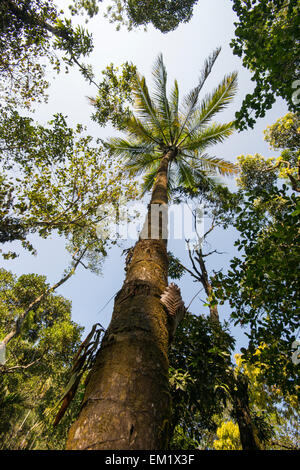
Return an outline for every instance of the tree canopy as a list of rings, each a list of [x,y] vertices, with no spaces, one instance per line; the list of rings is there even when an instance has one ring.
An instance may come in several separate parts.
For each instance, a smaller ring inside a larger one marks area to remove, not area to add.
[[[181,185],[192,188],[199,182],[216,174],[227,175],[234,174],[236,168],[232,163],[216,157],[207,156],[206,150],[211,146],[222,142],[234,132],[234,122],[222,124],[210,122],[219,112],[226,108],[235,94],[237,83],[237,76],[235,72],[225,76],[221,83],[208,95],[200,101],[200,93],[221,50],[217,48],[205,62],[198,84],[183,99],[180,106],[178,84],[176,80],[168,98],[167,93],[167,74],[162,55],[158,56],[153,68],[154,88],[153,96],[151,97],[144,77],[136,73],[133,83],[133,89],[135,113],[129,113],[128,117],[123,118],[123,126],[128,135],[128,139],[118,137],[110,139],[107,145],[111,152],[125,159],[125,167],[133,176],[145,172],[143,191],[150,190],[153,186],[162,157],[170,150],[174,152],[174,157],[170,163],[168,171],[168,187],[170,191]]]
[[[253,92],[246,95],[240,111],[236,113],[239,129],[243,130],[248,126],[253,127],[257,117],[264,117],[267,110],[270,109],[278,96],[285,100],[290,111],[297,111],[297,100],[293,100],[293,96],[299,85],[299,58],[300,54],[299,37],[299,28],[300,14],[298,0],[287,1],[283,0],[233,0],[233,9],[239,18],[236,23],[235,38],[230,42],[234,53],[242,58],[244,66],[251,71],[255,87]]]
[[[107,15],[111,21],[126,25],[130,30],[132,27],[143,26],[151,24],[163,33],[169,32],[177,28],[180,23],[188,22],[192,16],[194,3],[195,5],[198,0],[163,0],[158,2],[154,0],[112,0],[113,3],[110,4],[107,10]]]
[[[73,357],[79,345],[82,329],[79,325],[71,321],[71,302],[60,295],[50,294],[41,302],[33,307],[23,326],[21,334],[10,342],[6,349],[6,361],[4,365],[0,365],[0,407],[1,411],[0,430],[0,449],[53,449],[62,448],[68,428],[68,424],[79,405],[81,399],[75,400],[62,426],[55,431],[52,426],[53,418],[53,409],[60,397],[69,378],[68,376]],[[18,278],[8,271],[0,269],[0,334],[2,338],[12,329],[16,316],[20,315],[34,299],[49,287],[45,277],[34,274],[23,275]]]
[[[22,117],[15,111],[7,110],[2,113],[0,120],[0,151],[3,163],[3,170],[0,182],[1,186],[1,213],[0,234],[2,242],[21,240],[25,248],[34,249],[27,239],[27,234],[36,233],[45,238],[55,231],[67,239],[69,248],[72,254],[77,250],[86,250],[86,260],[97,266],[105,252],[105,244],[109,243],[109,239],[103,240],[98,237],[97,227],[109,224],[105,214],[98,211],[99,207],[117,202],[121,195],[130,199],[136,195],[135,185],[123,180],[121,166],[116,162],[112,167],[108,156],[99,143],[94,143],[92,138],[85,133],[83,126],[79,125],[74,129],[68,127],[65,117],[60,114],[56,114],[48,126],[36,125],[32,118]],[[16,256],[13,251],[6,256]]]
[[[30,108],[33,101],[42,101],[45,97],[45,91],[49,85],[46,79],[45,66],[47,62],[58,72],[62,62],[69,66],[86,56],[92,51],[93,45],[91,35],[81,26],[73,26],[71,20],[67,18],[62,10],[59,11],[52,1],[44,0],[3,0],[0,5],[1,22],[0,27],[0,99],[15,105]],[[73,13],[77,13],[83,9],[90,17],[98,11],[95,1],[88,2],[76,1],[73,7]],[[62,52],[62,59],[56,54],[57,50]]]
[[[228,398],[228,371],[231,363],[230,354],[234,345],[234,340],[229,333],[209,320],[203,315],[196,316],[188,313],[178,327],[176,334],[175,341],[170,350],[170,377],[173,406],[173,424],[174,432],[173,439],[171,444],[173,448],[192,448],[203,447],[209,434],[215,434],[217,427],[216,416],[222,414],[226,406]]]
[[[296,338],[299,326],[299,279],[298,275],[299,257],[299,184],[299,148],[297,144],[297,136],[293,131],[298,118],[289,114],[267,129],[266,138],[274,148],[287,146],[278,159],[266,159],[259,155],[240,156],[238,159],[241,170],[238,181],[242,198],[236,208],[237,215],[233,223],[240,235],[235,244],[242,255],[232,258],[230,270],[225,274],[219,273],[215,282],[216,294],[219,299],[228,299],[232,310],[231,316],[235,323],[248,328],[249,346],[242,352],[251,363],[258,363],[268,384],[280,387],[283,393],[299,393],[299,380],[297,366],[292,360],[292,345]],[[280,183],[283,177],[290,185]]]

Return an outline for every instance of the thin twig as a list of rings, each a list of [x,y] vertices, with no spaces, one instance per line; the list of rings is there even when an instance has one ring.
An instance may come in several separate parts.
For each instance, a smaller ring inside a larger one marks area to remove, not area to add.
[[[188,305],[186,309],[187,311],[194,300],[199,294],[203,289],[201,288],[195,295],[192,299],[190,303]]]

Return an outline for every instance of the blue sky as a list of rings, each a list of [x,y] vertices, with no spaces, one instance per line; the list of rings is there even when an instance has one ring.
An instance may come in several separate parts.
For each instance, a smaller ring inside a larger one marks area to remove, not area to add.
[[[95,49],[87,62],[91,63],[97,78],[105,67],[111,63],[119,65],[126,61],[133,62],[145,77],[151,80],[151,69],[156,56],[162,51],[167,70],[170,84],[177,78],[182,96],[195,85],[205,58],[218,46],[222,46],[222,51],[206,84],[203,94],[212,90],[222,79],[225,74],[238,70],[239,88],[236,97],[230,107],[220,115],[220,121],[226,122],[233,119],[235,111],[239,109],[245,95],[253,90],[254,84],[250,79],[250,74],[242,65],[241,59],[233,55],[229,44],[234,35],[234,25],[235,17],[230,0],[200,0],[194,9],[194,14],[191,22],[179,26],[176,31],[166,34],[161,33],[150,26],[147,32],[136,30],[129,32],[123,27],[118,33],[113,25],[99,15],[88,24],[88,28],[93,33]],[[109,299],[120,289],[124,278],[124,257],[121,257],[122,248],[114,248],[105,261],[102,276],[96,276],[80,267],[75,275],[57,291],[72,301],[73,320],[89,329],[96,321],[108,326],[113,306],[113,300],[100,312]],[[51,84],[48,103],[39,105],[35,113],[35,118],[43,124],[50,120],[53,114],[60,112],[67,116],[69,125],[81,123],[87,126],[89,135],[103,138],[118,134],[112,127],[101,128],[91,120],[92,110],[86,97],[96,95],[96,89],[85,81],[77,69],[72,69],[69,74],[62,73],[53,79],[54,73],[48,73]],[[36,273],[46,275],[49,282],[53,283],[59,279],[69,263],[69,256],[64,247],[64,241],[53,235],[52,239],[42,240],[32,237],[38,252],[36,258],[20,249],[20,256],[16,260],[1,261],[1,266],[19,275],[25,273]],[[263,139],[263,130],[287,112],[285,104],[279,99],[265,117],[258,121],[253,130],[237,133],[224,143],[211,149],[211,154],[235,162],[237,155],[259,153],[267,157],[274,156]],[[216,270],[228,267],[228,262],[234,253],[233,242],[236,235],[232,229],[225,232],[217,231],[210,239],[212,246],[226,254],[212,257],[207,265]],[[178,283],[184,299],[187,305],[199,289],[186,274]],[[187,252],[184,245],[184,240],[170,242],[169,248],[188,265]],[[194,299],[190,310],[195,313],[206,313],[200,300]],[[232,329],[237,341],[237,350],[245,339],[239,329]],[[228,307],[220,308],[221,319],[228,318],[229,312]],[[57,1],[58,6],[64,7],[69,1]],[[234,187],[234,180],[226,180],[230,187]],[[103,1],[102,12],[106,7],[109,1]]]

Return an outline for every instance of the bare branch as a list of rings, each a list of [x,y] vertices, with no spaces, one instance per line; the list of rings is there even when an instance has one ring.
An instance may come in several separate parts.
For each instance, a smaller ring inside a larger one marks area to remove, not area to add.
[[[188,248],[189,257],[192,264],[194,270],[197,274],[199,277],[199,281],[200,279],[201,283],[203,278],[202,273],[200,273],[196,267],[192,254],[191,249],[189,244],[189,240],[186,239],[185,241],[186,241]]]
[[[218,254],[222,255],[223,254],[226,252],[219,252],[218,250],[214,250],[206,254],[202,254],[202,258],[204,258],[211,255],[215,253]]]
[[[207,239],[205,238],[210,234],[208,233],[212,232],[215,227],[215,216],[213,216],[212,221],[211,227],[209,228],[207,232],[204,233],[203,238],[203,239]]]
[[[181,263],[179,262],[176,263],[180,266],[193,277],[198,281],[200,281],[200,278],[196,275],[194,273]]]
[[[3,373],[13,373],[15,370],[20,369],[27,369],[41,360],[41,357],[26,365],[18,365],[10,367],[8,367],[5,365],[0,365],[0,372]]]

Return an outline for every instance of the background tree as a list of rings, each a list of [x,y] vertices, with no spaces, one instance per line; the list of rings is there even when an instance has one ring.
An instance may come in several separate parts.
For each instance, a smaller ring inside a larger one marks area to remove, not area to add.
[[[176,185],[178,180],[183,185],[192,186],[195,179],[205,179],[219,170],[222,174],[233,173],[234,165],[216,158],[208,158],[203,151],[210,145],[221,142],[233,132],[233,124],[209,124],[210,119],[229,103],[236,89],[236,74],[231,74],[205,99],[198,103],[199,94],[219,53],[219,49],[207,60],[198,85],[183,100],[183,106],[180,110],[177,81],[168,100],[166,90],[167,75],[161,55],[156,61],[153,71],[155,90],[151,98],[144,78],[136,74],[134,90],[135,106],[138,116],[131,115],[123,122],[131,140],[119,138],[111,139],[108,146],[112,154],[126,158],[125,167],[132,175],[146,171],[144,190],[152,190],[149,212],[141,236],[134,248],[123,286],[116,297],[112,320],[104,338],[88,383],[84,400],[84,406],[78,420],[71,428],[68,444],[68,449],[117,449],[153,449],[164,448],[168,445],[169,433],[169,418],[168,363],[167,355],[172,325],[172,319],[159,299],[167,286],[167,272],[168,262],[165,227],[161,222],[155,222],[158,234],[154,236],[150,233],[155,224],[151,217],[151,207],[163,207],[166,213],[168,198],[168,186]]]
[[[213,326],[211,342],[221,351],[224,356],[230,356],[230,346],[225,343],[220,348],[220,334],[225,335],[226,328],[220,324],[218,303],[213,288],[213,277],[209,273],[207,266],[207,261],[213,254],[223,254],[212,248],[207,238],[215,229],[220,228],[226,229],[234,217],[236,207],[240,196],[233,194],[226,188],[214,183],[213,187],[207,187],[205,191],[195,188],[192,195],[196,200],[195,208],[192,212],[194,220],[194,229],[197,235],[195,244],[186,239],[191,268],[187,268],[179,262],[180,267],[192,276],[194,282],[198,282],[202,286],[196,296],[203,290],[207,297],[206,302],[201,299],[205,306],[209,306],[209,320]],[[223,382],[222,387],[225,392],[223,407],[230,406],[231,410],[228,414],[228,418],[233,418],[238,425],[241,445],[244,450],[260,450],[260,444],[257,431],[250,408],[248,390],[248,380],[242,373],[236,374],[229,358],[223,366]],[[203,234],[199,235],[198,226],[198,219],[205,217],[206,222],[210,219],[210,224]],[[191,192],[180,189],[181,197]],[[207,252],[207,244],[210,248]],[[187,344],[191,342],[189,337]]]
[[[59,71],[63,61],[68,67],[76,63],[91,52],[93,47],[91,35],[81,26],[74,27],[70,19],[65,18],[63,10],[58,10],[53,1],[43,0],[2,0],[0,7],[1,22],[0,27],[0,69],[1,99],[13,105],[24,106],[30,108],[33,101],[41,101],[45,96],[45,91],[48,85],[45,75],[45,59],[55,70]],[[73,14],[77,14],[83,10],[91,17],[99,11],[95,0],[89,2],[77,1],[71,5]],[[92,78],[91,68],[81,66],[81,70],[87,78]],[[61,59],[56,53],[56,49],[63,53]]]
[[[137,69],[133,64],[127,62],[121,65],[121,70],[113,64],[111,64],[102,71],[103,78],[97,88],[97,95],[93,98],[89,98],[91,104],[95,108],[95,112],[92,115],[92,119],[101,126],[104,126],[110,123],[117,129],[121,129],[124,125],[124,115],[129,117],[131,108],[133,103],[132,88]]]
[[[227,330],[203,315],[198,316],[187,313],[177,329],[175,338],[169,352],[170,366],[170,378],[172,402],[172,418],[173,434],[170,448],[190,449],[212,447],[211,436],[215,437],[216,430],[218,426],[218,416],[223,414],[228,402],[228,373],[231,363],[230,354],[233,350],[234,340]]]
[[[31,118],[20,117],[17,112],[3,113],[0,119],[0,151],[3,163],[3,171],[0,181],[0,209],[2,217],[0,224],[0,239],[1,243],[20,241],[23,247],[35,254],[36,250],[29,239],[31,234],[36,234],[45,239],[54,233],[65,238],[67,250],[71,253],[71,264],[64,274],[47,291],[41,292],[22,312],[6,336],[1,338],[2,342],[7,345],[14,337],[19,335],[33,305],[37,305],[52,292],[68,280],[80,265],[97,273],[101,272],[102,262],[107,253],[108,248],[117,242],[117,236],[110,231],[111,224],[115,222],[105,207],[117,205],[121,195],[129,200],[136,196],[135,184],[124,180],[121,168],[116,161],[112,164],[107,154],[99,144],[95,146],[90,136],[85,135],[83,127],[79,125],[74,129],[69,128],[64,117],[58,113],[46,128],[35,124]],[[15,243],[12,250],[7,251],[11,246],[7,243],[2,253],[4,258],[13,258],[17,256]]]
[[[298,171],[298,163],[295,158],[300,152],[290,149],[289,154],[291,158],[287,170],[272,159],[266,160],[261,155],[239,157],[241,172],[239,183],[243,200],[238,209],[238,215],[234,223],[241,236],[235,244],[244,256],[232,258],[230,270],[225,275],[219,273],[215,284],[217,297],[229,300],[232,310],[231,316],[235,323],[248,328],[246,334],[249,338],[249,347],[243,350],[243,356],[251,363],[259,366],[268,385],[279,387],[283,394],[299,394],[299,380],[297,366],[292,360],[292,345],[296,338],[299,326],[299,302],[297,294],[299,290],[299,280],[297,274],[299,261],[299,198],[293,190],[298,181],[295,176]],[[279,123],[267,133],[268,140],[278,132]],[[291,183],[292,188],[280,183],[278,176],[286,177]],[[286,140],[288,136],[284,134],[281,139]],[[278,162],[282,163],[282,155]],[[297,163],[296,168],[291,162]]]
[[[298,380],[296,366],[292,363],[291,348],[297,329],[298,302],[295,294],[298,290],[297,271],[294,263],[298,264],[296,253],[298,226],[296,217],[297,198],[291,194],[286,186],[279,188],[277,174],[290,182],[293,189],[297,183],[299,148],[297,144],[297,116],[289,114],[274,125],[269,127],[265,137],[274,148],[287,146],[289,153],[285,158],[290,161],[281,162],[286,151],[277,159],[264,160],[260,155],[239,158],[241,169],[239,184],[243,189],[232,195],[227,189],[214,185],[213,189],[208,187],[204,192],[197,188],[193,192],[179,188],[179,202],[184,197],[198,197],[202,210],[194,210],[195,228],[199,217],[210,217],[211,223],[208,229],[194,245],[188,244],[191,268],[187,268],[181,264],[179,260],[173,259],[171,267],[177,277],[181,275],[183,270],[191,274],[194,280],[201,283],[208,299],[206,304],[210,310],[210,317],[218,322],[217,307],[218,302],[224,303],[227,297],[235,299],[235,307],[252,306],[252,322],[247,318],[251,326],[248,336],[250,340],[249,349],[243,349],[243,367],[239,367],[234,374],[237,379],[241,377],[245,383],[249,383],[246,407],[252,410],[251,415],[263,445],[268,448],[278,448],[285,428],[283,415],[280,410],[285,409],[286,416],[290,416],[292,424],[297,408]],[[217,273],[218,282],[208,275],[205,260],[207,256],[218,252],[210,247],[210,252],[206,254],[202,247],[207,237],[217,226],[227,228],[231,224],[239,227],[241,208],[249,202],[252,209],[245,225],[245,215],[243,211],[243,236],[247,239],[246,262],[241,258],[234,258],[239,267],[243,267],[242,273],[229,271],[225,284],[228,280],[231,287],[236,283],[234,292],[224,289],[222,273]],[[213,444],[215,448],[239,448],[240,444],[239,432],[237,442],[234,422],[240,424],[235,407],[235,398],[239,398],[234,391],[235,380],[229,374],[224,382],[228,388],[232,410],[218,430],[219,440]],[[266,408],[267,401],[257,403],[259,397],[262,393],[270,398],[268,410]],[[271,440],[271,427],[276,430],[280,429],[279,438]],[[293,437],[289,444],[282,441],[282,448],[294,448]],[[260,390],[254,401],[252,392],[259,382]],[[262,315],[265,308],[267,322],[258,320],[258,315]],[[275,238],[272,246],[272,235],[279,230],[284,232]],[[281,244],[290,252],[283,264],[282,257],[286,256]],[[241,325],[244,325],[246,316],[243,310],[243,316],[240,312]],[[192,373],[185,385],[185,390],[193,380]],[[256,371],[255,378],[248,373],[251,367]],[[196,429],[196,423],[190,423],[186,428]],[[281,302],[290,306],[282,312]],[[275,274],[287,264],[281,275]],[[184,442],[182,431],[180,429],[179,439]],[[257,233],[248,229],[257,226]],[[231,316],[236,321],[237,315],[235,311]],[[191,445],[189,430],[187,442]],[[264,339],[264,343],[259,342],[260,335]],[[285,167],[281,169],[281,163],[285,163]],[[278,396],[274,395],[273,391],[277,390]],[[191,345],[190,338],[185,341]],[[268,312],[273,309],[272,316]],[[227,441],[231,436],[231,444]],[[176,269],[176,263],[181,269]],[[188,352],[182,356],[188,357]],[[273,301],[269,300],[273,294]]]
[[[282,393],[282,390],[277,386],[269,386],[265,381],[263,372],[258,364],[252,365],[243,358],[243,356],[239,354],[235,356],[236,366],[236,372],[242,371],[244,375],[248,378],[249,388],[249,401],[255,417],[255,420],[259,423],[258,428],[262,434],[262,441],[264,444],[264,449],[299,449],[299,435],[298,428],[299,404],[299,399],[296,394]]]
[[[276,168],[273,169],[279,169],[279,177],[284,178],[290,183],[294,191],[300,192],[300,119],[298,115],[293,113],[289,113],[276,121],[273,125],[268,127],[265,131],[265,140],[270,143],[270,148],[275,150],[279,149],[283,149],[279,158],[277,158],[274,164]]]
[[[229,331],[229,324],[219,325],[204,316],[187,314],[177,329],[175,338],[170,350],[170,376],[174,430],[170,448],[179,449],[198,449],[239,450],[244,449],[241,440],[240,423],[235,411],[234,397],[232,393],[234,386],[232,378],[241,376],[247,381],[247,398],[252,419],[262,449],[297,449],[299,445],[299,437],[297,429],[297,419],[299,412],[299,401],[296,395],[284,393],[276,386],[269,386],[265,380],[264,373],[259,364],[252,365],[241,355],[235,355],[235,362],[231,356],[235,342]]]
[[[46,297],[37,305],[33,306],[23,326],[21,334],[10,342],[6,351],[6,361],[4,365],[0,365],[0,398],[1,408],[0,440],[2,449],[62,449],[70,421],[78,408],[80,401],[80,393],[59,428],[54,431],[52,426],[53,416],[52,410],[61,395],[68,380],[68,371],[75,353],[79,345],[82,327],[71,321],[71,303],[61,296],[52,294]],[[32,274],[23,275],[18,278],[8,271],[0,269],[0,336],[5,336],[12,328],[16,317],[42,292],[46,291],[49,287],[44,276]]]
[[[35,233],[44,238],[55,232],[66,238],[68,247],[72,254],[76,251],[86,249],[85,259],[90,268],[96,268],[105,253],[105,246],[110,245],[109,237],[102,239],[98,236],[97,227],[108,227],[109,223],[106,213],[97,211],[106,204],[115,204],[121,195],[129,199],[135,196],[135,185],[125,180],[120,166],[116,160],[112,166],[107,154],[99,144],[95,145],[92,138],[85,134],[83,126],[79,125],[74,129],[68,127],[65,118],[58,113],[46,128],[35,124],[32,118],[24,118],[14,113],[3,113],[0,122],[0,151],[3,163],[3,171],[1,179],[1,205],[2,219],[0,225],[1,241],[21,240],[25,248],[34,249],[27,239],[28,234]],[[7,254],[8,257],[17,255],[13,252]]]
[[[297,150],[299,153],[300,143],[300,119],[298,115],[294,113],[287,113],[286,115],[279,119],[272,125],[267,127],[267,128],[264,132],[266,141],[269,142],[271,149],[285,149],[296,152]]]
[[[215,450],[242,450],[240,441],[239,430],[238,425],[230,421],[222,422],[218,428],[216,432],[217,439],[214,440],[213,445]]]

